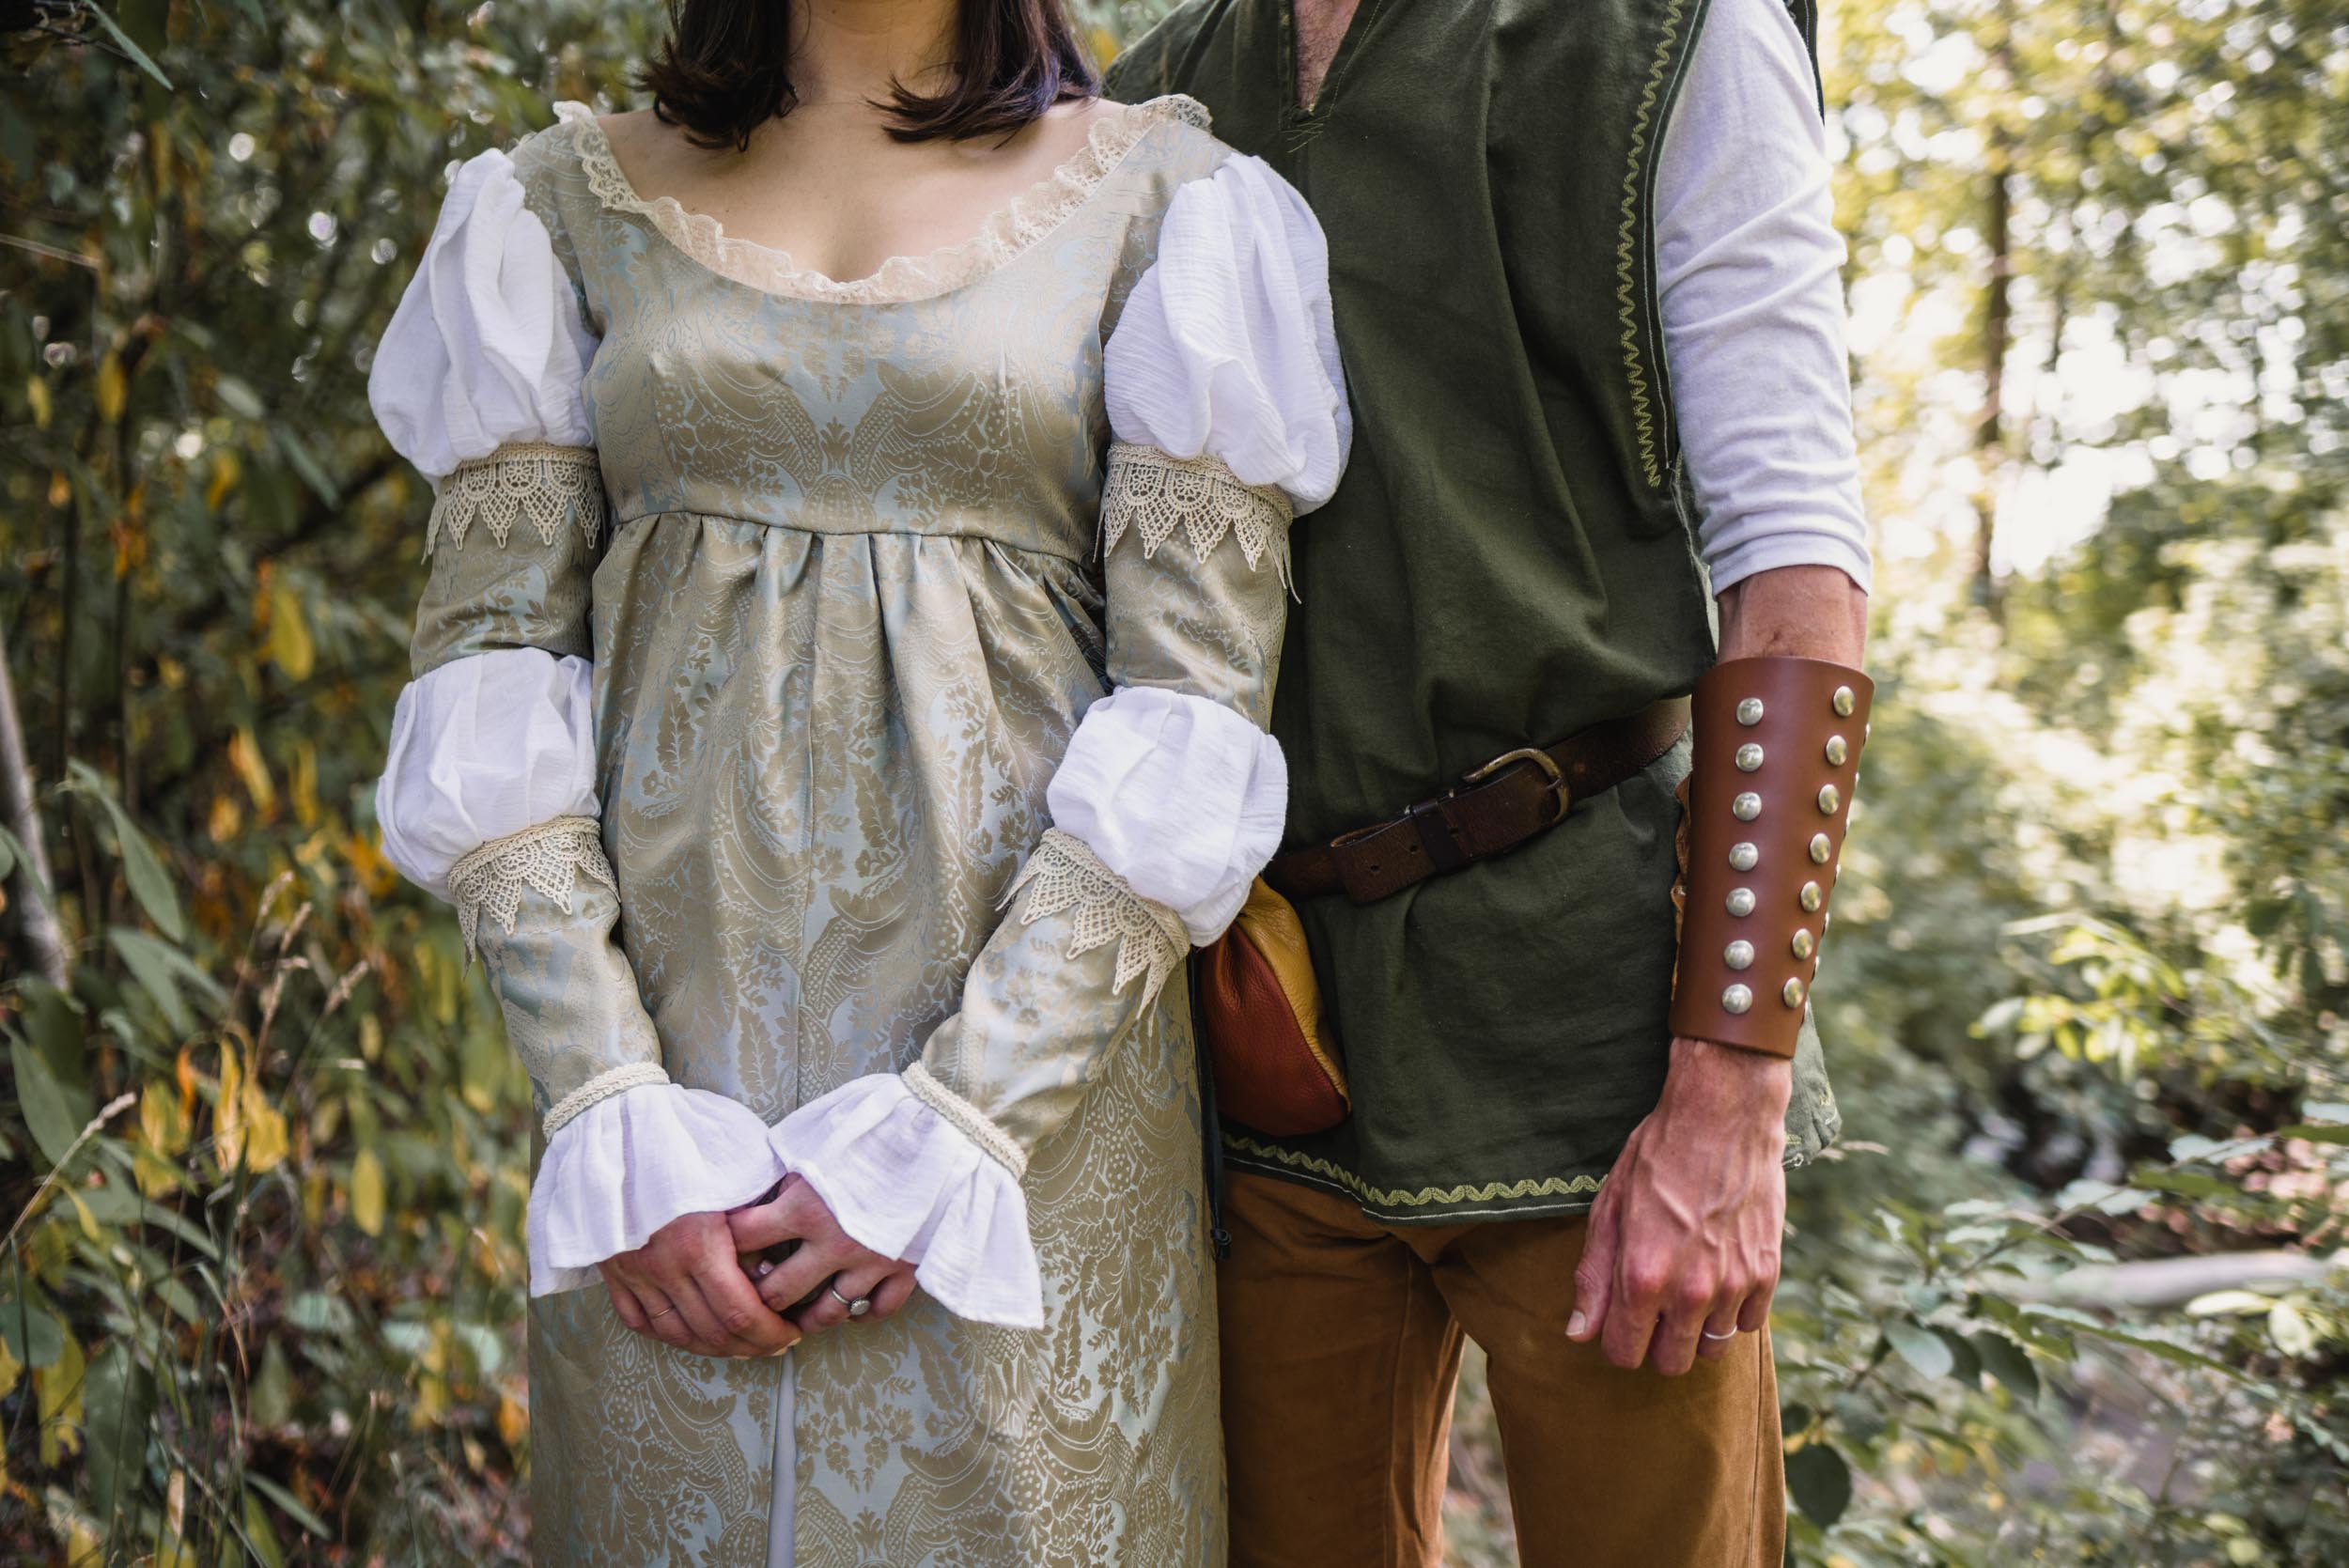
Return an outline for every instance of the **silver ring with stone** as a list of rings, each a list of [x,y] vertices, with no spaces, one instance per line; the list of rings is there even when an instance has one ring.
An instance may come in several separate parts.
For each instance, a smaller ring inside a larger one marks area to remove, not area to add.
[[[852,1319],[859,1319],[868,1314],[873,1306],[870,1297],[861,1297],[851,1300],[844,1296],[832,1286],[827,1284],[826,1291],[846,1309],[848,1315]]]

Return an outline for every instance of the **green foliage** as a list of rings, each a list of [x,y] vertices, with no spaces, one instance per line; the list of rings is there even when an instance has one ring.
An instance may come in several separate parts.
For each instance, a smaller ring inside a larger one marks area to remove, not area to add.
[[[52,31],[5,41],[23,87],[0,99],[0,613],[58,886],[9,889],[54,907],[72,948],[70,987],[16,973],[0,1002],[12,1090],[0,1111],[0,1212],[11,1226],[0,1274],[0,1556],[13,1561],[521,1560],[526,1433],[519,1341],[528,1095],[443,916],[397,886],[377,851],[369,801],[417,587],[422,489],[384,447],[365,410],[366,358],[430,226],[452,163],[547,121],[552,99],[615,94],[654,14],[617,20],[585,5],[272,7],[126,2],[42,8]]]
[[[1796,1176],[1789,1267],[1777,1315],[1796,1560],[1811,1563],[2280,1564],[2349,1560],[2349,1287],[2315,1265],[2149,1296],[2139,1265],[2338,1257],[2349,1179],[2349,143],[2329,132],[2349,85],[2349,23],[2324,1],[1855,0],[1829,9],[1829,86],[1854,261],[1858,402],[1883,549],[1874,657],[1883,686],[1819,1004],[1848,1122],[1841,1156]],[[459,159],[545,122],[560,96],[618,101],[660,9],[528,0],[476,7],[48,0],[45,33],[0,40],[23,86],[0,102],[0,624],[57,885],[33,887],[14,822],[0,828],[11,954],[29,898],[56,910],[71,951],[63,988],[26,968],[0,987],[9,1092],[0,1098],[0,1557],[46,1563],[521,1560],[528,1436],[520,1356],[527,1094],[447,919],[382,864],[370,807],[416,588],[423,489],[381,444],[363,403],[366,362]],[[1507,1561],[1506,1496],[1473,1370],[1455,1438],[1455,1549],[1465,1562]],[[1085,5],[1103,48],[1160,6]]]

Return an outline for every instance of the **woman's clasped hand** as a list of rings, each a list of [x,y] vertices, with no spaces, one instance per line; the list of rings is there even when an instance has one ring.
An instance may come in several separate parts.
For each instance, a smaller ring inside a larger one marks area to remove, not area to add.
[[[847,1235],[816,1188],[794,1173],[759,1200],[731,1212],[685,1215],[658,1230],[641,1248],[616,1255],[599,1265],[618,1315],[629,1328],[681,1349],[715,1356],[755,1358],[782,1354],[809,1333],[891,1317],[906,1304],[915,1287],[915,1265],[868,1250]]]

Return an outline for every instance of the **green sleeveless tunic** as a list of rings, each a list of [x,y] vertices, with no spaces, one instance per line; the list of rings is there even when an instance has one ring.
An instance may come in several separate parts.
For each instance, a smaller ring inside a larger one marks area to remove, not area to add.
[[[1111,69],[1112,97],[1182,91],[1209,105],[1221,138],[1268,162],[1306,195],[1324,228],[1357,438],[1342,489],[1294,542],[1297,588],[1272,725],[1290,764],[1292,845],[1390,816],[1491,758],[1688,691],[1715,657],[1709,598],[1678,448],[1656,284],[1652,206],[1657,159],[1707,0],[1362,0],[1311,110],[1296,105],[1294,18],[1287,0],[1196,0],[1141,40]],[[1299,905],[1354,1096],[1354,1115],[1331,1134],[1289,1141],[1228,1127],[1231,1164],[1334,1187],[1385,1220],[1431,1222],[1584,1208],[1664,1079],[1675,928],[1670,895],[1685,743],[1517,852],[1358,908],[1340,894]],[[1789,1159],[1807,1158],[1836,1127],[1814,1038],[1807,1031],[1789,1129]]]

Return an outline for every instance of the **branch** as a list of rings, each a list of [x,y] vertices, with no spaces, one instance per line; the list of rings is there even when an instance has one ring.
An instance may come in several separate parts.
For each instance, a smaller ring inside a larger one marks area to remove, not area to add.
[[[2203,1296],[2224,1290],[2279,1290],[2320,1283],[2333,1268],[2349,1266],[2349,1249],[2329,1257],[2280,1250],[2262,1250],[2083,1266],[2049,1280],[2000,1283],[1997,1293],[2013,1299],[2119,1311],[2155,1311],[2179,1307]]]

